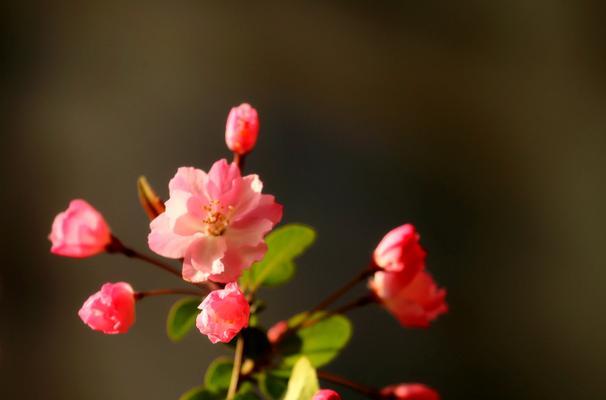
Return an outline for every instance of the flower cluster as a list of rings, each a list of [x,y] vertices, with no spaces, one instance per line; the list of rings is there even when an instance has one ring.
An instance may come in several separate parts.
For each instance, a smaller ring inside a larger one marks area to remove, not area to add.
[[[120,254],[149,263],[174,275],[190,287],[137,291],[127,282],[106,283],[85,301],[78,314],[84,323],[94,330],[109,334],[126,334],[134,323],[136,303],[147,297],[165,295],[189,295],[176,302],[168,316],[168,336],[177,342],[194,326],[213,343],[235,344],[235,360],[227,366],[210,365],[204,384],[184,394],[180,399],[259,398],[258,393],[269,399],[338,400],[342,397],[334,390],[318,388],[318,378],[357,390],[374,399],[434,400],[440,398],[435,390],[421,384],[398,384],[379,389],[355,383],[316,370],[336,356],[347,343],[351,334],[351,323],[342,314],[368,304],[380,304],[406,328],[426,328],[440,315],[446,312],[445,290],[438,287],[426,268],[426,252],[419,243],[420,237],[413,224],[404,224],[388,232],[375,248],[369,266],[311,310],[277,323],[267,330],[259,326],[258,317],[265,306],[256,295],[260,287],[285,284],[295,272],[295,260],[313,241],[316,233],[306,225],[292,224],[274,229],[282,218],[283,208],[272,195],[264,194],[262,181],[257,174],[243,174],[244,157],[253,150],[258,138],[259,124],[257,111],[246,103],[230,110],[225,135],[227,147],[234,153],[233,163],[222,159],[214,163],[207,172],[194,167],[180,167],[168,184],[169,198],[163,202],[143,176],[138,183],[140,201],[150,220],[147,244],[151,251],[164,258],[178,260],[180,270],[163,260],[137,251],[123,244],[111,230],[101,213],[83,199],[72,200],[67,210],[56,215],[49,238],[52,243],[51,252],[61,256],[83,258],[105,253]],[[336,309],[328,308],[355,285],[368,279],[369,293]],[[312,357],[314,346],[331,355],[320,360]],[[231,376],[227,378],[217,375],[228,370]],[[230,382],[226,387],[217,382]],[[259,387],[250,388],[254,381]]]
[[[431,321],[447,311],[445,300],[446,293],[445,289],[439,289],[429,273],[425,270],[425,261],[426,253],[419,243],[420,236],[411,224],[406,224],[392,230],[381,240],[374,253],[374,261],[377,271],[369,283],[371,289],[380,301],[398,320],[404,327],[428,327]]]

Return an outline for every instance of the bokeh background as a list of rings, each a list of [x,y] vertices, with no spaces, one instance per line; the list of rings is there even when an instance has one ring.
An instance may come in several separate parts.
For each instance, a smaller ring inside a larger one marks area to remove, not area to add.
[[[429,269],[449,293],[450,312],[427,330],[404,330],[386,313],[374,307],[352,313],[356,328],[351,345],[327,370],[375,386],[401,381],[420,381],[436,387],[446,399],[603,399],[606,395],[606,273],[605,269],[606,33],[603,1],[430,1],[333,1],[300,3],[222,2],[23,1],[3,4],[1,29],[3,111],[0,161],[2,184],[0,303],[0,399],[174,399],[199,382],[209,361],[227,350],[193,333],[181,344],[172,344],[164,334],[165,316],[173,298],[151,298],[138,306],[138,323],[128,335],[109,337],[88,330],[75,315],[83,300],[105,281],[128,280],[141,290],[174,285],[173,278],[140,263],[105,255],[81,261],[51,257],[47,237],[52,219],[74,197],[86,198],[104,213],[116,233],[132,246],[145,250],[148,223],[136,200],[135,179],[142,173],[166,196],[168,181],[180,165],[192,165],[206,169],[218,158],[229,157],[222,138],[228,108],[249,100],[261,114],[261,137],[247,167],[261,175],[266,189],[286,205],[284,222],[304,222],[318,228],[318,242],[299,263],[299,276],[288,286],[263,292],[270,305],[262,319],[268,324],[304,309],[361,268],[384,232],[405,221],[415,222],[429,251]],[[345,399],[361,398],[344,390]]]

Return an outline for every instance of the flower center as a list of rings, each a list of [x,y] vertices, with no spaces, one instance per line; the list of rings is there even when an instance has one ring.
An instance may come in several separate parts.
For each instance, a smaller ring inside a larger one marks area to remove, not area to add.
[[[206,217],[202,221],[205,225],[207,234],[213,236],[221,236],[225,231],[229,224],[233,206],[228,206],[227,209],[217,200],[211,200],[208,204],[203,207],[206,212]]]

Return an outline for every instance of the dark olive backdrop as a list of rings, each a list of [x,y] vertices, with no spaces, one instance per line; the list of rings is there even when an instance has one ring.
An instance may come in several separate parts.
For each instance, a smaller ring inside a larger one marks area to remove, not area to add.
[[[262,318],[270,323],[307,307],[363,266],[383,232],[408,220],[418,225],[429,253],[429,268],[449,292],[450,312],[427,330],[402,330],[389,315],[373,307],[352,314],[356,327],[351,346],[328,369],[368,384],[382,385],[399,381],[422,381],[438,388],[446,399],[602,399],[606,392],[605,290],[604,250],[606,57],[604,11],[600,1],[474,1],[375,2],[241,3],[87,1],[21,2],[2,6],[2,118],[1,157],[2,197],[0,301],[0,397],[4,399],[172,399],[199,382],[207,363],[226,349],[195,333],[176,346],[165,338],[164,320],[172,298],[149,299],[138,307],[138,323],[127,336],[105,336],[88,330],[75,315],[83,300],[105,281],[127,280],[142,289],[173,285],[174,279],[142,264],[106,255],[82,261],[52,257],[46,239],[52,218],[74,197],[84,197],[103,211],[115,232],[127,242],[144,250],[148,226],[136,200],[135,179],[145,173],[165,196],[167,182],[179,166],[192,165],[206,169],[218,158],[228,156],[222,137],[228,107],[250,100],[261,114],[261,137],[247,166],[262,176],[266,189],[285,204],[285,222],[301,221],[318,228],[318,242],[300,262],[299,276],[289,286],[263,292],[271,305]],[[344,391],[346,399],[360,398]]]

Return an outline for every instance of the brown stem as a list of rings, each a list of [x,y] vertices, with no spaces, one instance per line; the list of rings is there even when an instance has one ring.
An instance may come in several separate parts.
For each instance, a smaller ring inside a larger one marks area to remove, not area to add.
[[[357,308],[376,302],[376,298],[371,294],[367,294],[353,301],[335,309],[329,312],[332,314],[342,314],[346,313],[351,310]]]
[[[181,279],[182,278],[181,272],[169,265],[159,260],[125,246],[116,236],[112,236],[112,240],[105,250],[109,253],[120,253],[126,256],[126,257],[138,259],[144,261],[161,269]],[[210,291],[218,289],[218,285],[211,282],[204,282],[199,284],[191,283],[195,286],[206,289]]]
[[[371,276],[374,272],[372,265],[364,269],[353,278],[341,287],[332,293],[308,312],[306,317],[297,325],[291,329],[296,329],[305,323],[308,318],[309,318],[318,311],[323,310],[334,302],[360,282]]]
[[[127,251],[122,253],[128,257],[135,258],[144,261],[150,264],[158,267],[182,279],[181,273],[173,267],[147,255],[140,253],[130,249],[126,249]]]
[[[358,283],[364,280],[370,276],[374,272],[372,268],[365,268],[353,278],[326,298],[312,309],[310,312],[312,314],[317,311],[323,310],[324,309],[333,303],[352,288]]]
[[[236,344],[235,354],[234,359],[234,363],[229,387],[227,395],[226,400],[233,400],[235,396],[237,389],[242,364],[244,345],[244,340],[241,334],[240,336],[239,334]]]
[[[292,327],[289,328],[276,340],[281,341],[297,332],[300,329],[307,328],[327,318],[337,314],[343,314],[353,309],[377,302],[376,296],[369,294],[361,297],[334,310],[325,312],[316,318],[312,318],[312,314],[307,314],[305,319]]]
[[[147,291],[141,291],[135,293],[135,298],[138,300],[148,297],[167,295],[175,295],[180,294],[198,296],[203,296],[207,293],[201,291],[190,289],[182,289],[178,288],[176,289],[158,289]]]
[[[245,164],[246,154],[241,155],[237,153],[234,152],[233,162],[239,167],[241,173],[243,173]]]
[[[352,389],[372,399],[378,400],[383,398],[382,397],[379,392],[375,389],[347,379],[338,375],[337,375],[324,371],[317,370],[317,374],[320,379],[325,381],[334,383],[338,385]]]
[[[376,298],[373,295],[369,294],[361,297],[353,301],[335,309],[327,312],[314,319],[306,319],[303,323],[299,324],[298,328],[306,328],[315,324],[333,315],[340,314],[344,314],[349,311],[366,305],[372,303],[376,302]]]

